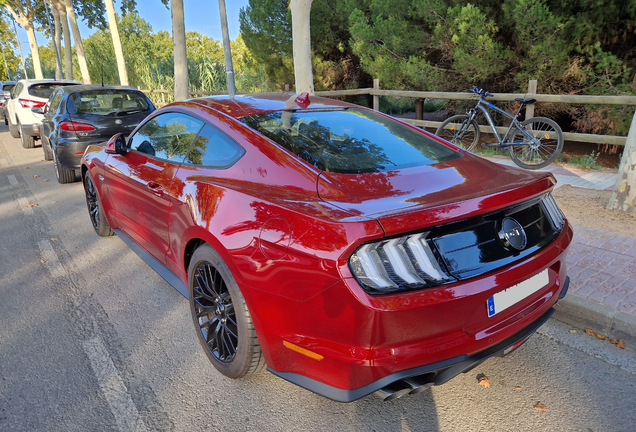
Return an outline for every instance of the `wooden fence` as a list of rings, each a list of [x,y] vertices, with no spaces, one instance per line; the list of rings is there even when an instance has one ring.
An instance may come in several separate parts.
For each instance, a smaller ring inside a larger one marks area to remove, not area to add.
[[[470,100],[475,98],[474,93],[464,92],[435,92],[413,91],[383,90],[379,88],[379,80],[375,79],[373,88],[366,88],[346,90],[324,91],[314,92],[318,96],[336,96],[369,95],[373,96],[373,109],[379,110],[379,96],[416,98],[416,119],[400,119],[417,126],[431,128],[437,128],[442,122],[422,120],[422,104],[425,99],[460,100]],[[606,105],[623,105],[636,106],[636,96],[602,96],[580,95],[552,95],[536,93],[537,80],[529,80],[528,93],[496,93],[488,100],[499,101],[512,101],[516,98],[534,98],[539,103],[556,103]],[[564,132],[564,139],[579,142],[625,146],[626,136],[573,133]],[[162,85],[161,90],[140,90],[146,93],[160,93],[165,105],[165,94],[172,94],[172,90],[164,90]],[[202,96],[228,94],[227,92],[190,92],[190,96]],[[526,107],[526,119],[534,116],[534,105]],[[481,132],[487,133],[491,132],[490,127],[481,125],[480,128]],[[506,127],[498,127],[499,133],[505,133]],[[285,90],[289,93],[289,86],[285,85]]]

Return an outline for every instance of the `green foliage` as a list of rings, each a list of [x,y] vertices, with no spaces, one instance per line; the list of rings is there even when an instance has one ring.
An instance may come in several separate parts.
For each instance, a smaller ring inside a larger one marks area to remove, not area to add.
[[[604,166],[598,162],[598,157],[600,156],[600,152],[596,152],[592,151],[590,155],[585,155],[578,157],[574,157],[567,160],[567,163],[576,165],[582,169],[591,169],[598,170]]]
[[[23,74],[18,55],[16,55],[17,49],[17,41],[14,33],[12,24],[8,18],[2,13],[0,16],[0,46],[2,46],[7,65],[5,68],[5,60],[0,60],[0,81],[10,80],[7,74],[7,66],[12,80],[23,78]]]

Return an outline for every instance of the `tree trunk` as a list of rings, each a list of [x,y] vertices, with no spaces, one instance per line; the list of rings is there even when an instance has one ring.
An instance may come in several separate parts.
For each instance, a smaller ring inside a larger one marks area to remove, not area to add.
[[[22,27],[26,30],[31,52],[35,77],[37,79],[43,79],[43,75],[41,65],[38,46],[36,39],[35,31],[32,23],[28,23]]]
[[[296,93],[307,92],[312,95],[314,94],[314,87],[312,65],[310,33],[310,11],[313,0],[290,0],[289,7],[292,17],[293,56]]]
[[[635,111],[626,141],[620,163],[617,181],[607,207],[608,210],[617,210],[632,213],[636,213],[636,113]]]
[[[120,81],[121,85],[129,86],[129,85],[127,72],[120,37],[118,30],[117,20],[114,7],[113,0],[105,0],[109,25],[112,37],[114,49],[116,57]]]
[[[56,2],[54,4],[58,11],[60,16],[60,20],[62,25],[62,30],[64,41],[65,70],[65,78],[71,80],[73,79],[73,72],[72,49],[71,39],[68,21],[68,17],[66,12],[66,8],[64,3]]]
[[[174,69],[174,97],[175,101],[183,100],[189,98],[189,84],[187,64],[186,42],[185,33],[184,15],[183,0],[171,0],[172,29],[173,33]]]
[[[80,70],[84,84],[91,84],[90,74],[89,73],[82,42],[81,36],[72,3],[72,0],[65,0],[66,9],[68,17],[70,20],[71,28],[73,33],[73,37]]]
[[[61,24],[60,19],[60,14],[52,1],[51,4],[51,11],[53,15],[54,19],[54,40],[53,40],[57,50],[57,54],[61,56],[62,52],[61,45],[61,33],[60,28]],[[56,64],[56,79],[62,79],[62,72],[57,66],[57,61]]]

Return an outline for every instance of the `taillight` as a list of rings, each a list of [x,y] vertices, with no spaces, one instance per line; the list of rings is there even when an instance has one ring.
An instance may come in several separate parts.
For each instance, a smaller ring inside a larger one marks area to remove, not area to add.
[[[69,121],[64,121],[59,124],[60,129],[67,131],[91,131],[95,130],[95,127],[89,124],[77,122]]]
[[[19,99],[19,102],[23,108],[27,108],[42,107],[47,103],[43,102],[25,99]]]

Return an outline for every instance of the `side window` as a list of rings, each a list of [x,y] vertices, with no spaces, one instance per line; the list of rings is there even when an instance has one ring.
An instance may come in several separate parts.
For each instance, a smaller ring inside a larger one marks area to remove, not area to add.
[[[210,125],[206,124],[195,139],[193,144],[184,162],[192,164],[216,167],[225,167],[235,162],[246,151],[223,133]]]
[[[203,125],[203,121],[182,113],[169,112],[158,115],[147,122],[131,137],[128,143],[131,150],[148,154],[155,157],[176,162],[182,162],[191,144]]]
[[[20,83],[14,87],[12,91],[12,98],[16,98],[20,93],[24,84]]]
[[[61,91],[58,91],[53,95],[49,109],[49,111],[53,113],[56,112],[59,105],[62,99],[63,95]]]

